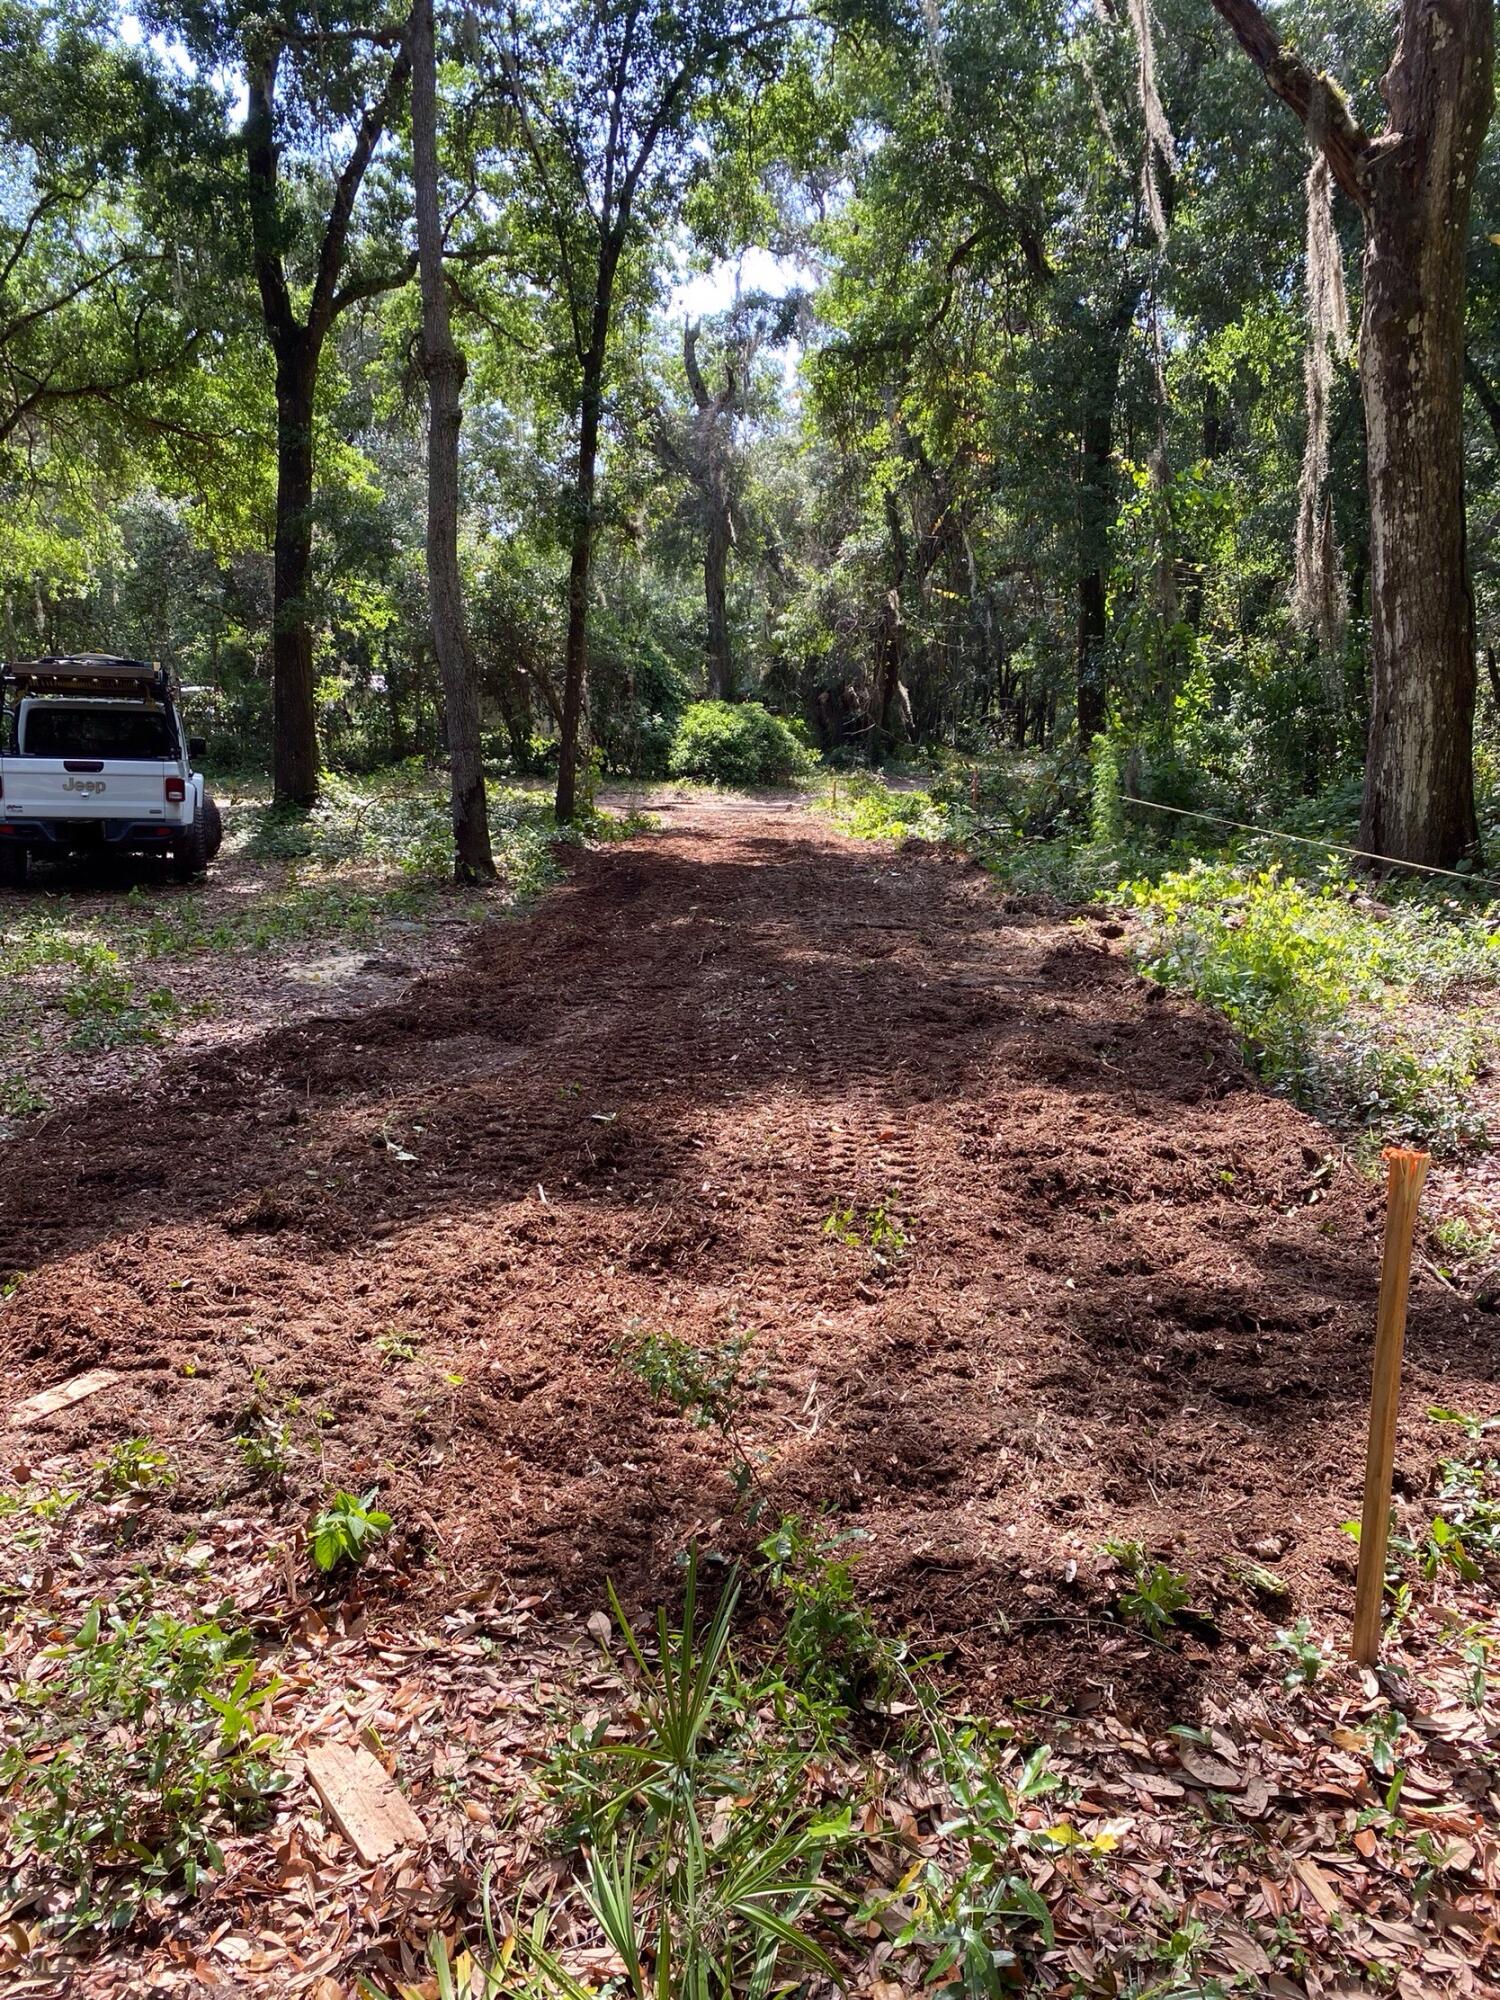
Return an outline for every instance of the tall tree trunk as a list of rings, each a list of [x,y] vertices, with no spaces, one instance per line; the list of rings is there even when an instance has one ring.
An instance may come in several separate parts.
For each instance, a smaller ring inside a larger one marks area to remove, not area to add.
[[[711,477],[705,492],[707,514],[704,567],[707,632],[708,690],[711,698],[724,701],[734,700],[735,682],[727,605],[727,561],[733,538],[728,501],[717,480]]]
[[[906,650],[907,629],[904,614],[904,599],[909,565],[907,540],[895,492],[888,487],[884,502],[893,578],[883,601],[879,625],[877,683],[874,702],[878,746],[883,754],[909,734],[909,698],[902,679]]]
[[[1085,748],[1107,725],[1108,700],[1105,664],[1109,535],[1115,509],[1113,423],[1124,340],[1139,303],[1142,287],[1138,278],[1127,278],[1107,322],[1090,327],[1080,431],[1082,464],[1077,505],[1078,557],[1078,605],[1076,651],[1077,738]]]
[[[576,817],[579,749],[587,701],[589,589],[594,538],[597,462],[603,406],[603,386],[614,278],[620,246],[607,237],[601,249],[589,345],[583,364],[580,404],[580,421],[567,603],[568,610],[555,817],[560,824],[571,823]]]
[[[1106,590],[1102,568],[1096,565],[1081,572],[1078,581],[1078,611],[1076,649],[1077,705],[1077,727],[1080,744],[1087,744],[1107,726],[1107,694],[1104,661],[1104,651],[1107,635]]]
[[[1398,50],[1382,87],[1400,143],[1379,151],[1363,174],[1369,196],[1359,369],[1366,421],[1371,532],[1372,683],[1361,845],[1374,853],[1449,866],[1477,843],[1472,754],[1476,680],[1474,605],[1466,558],[1463,435],[1464,268],[1470,192],[1492,106],[1493,22],[1491,0],[1448,0],[1424,33],[1415,31],[1410,0]]]
[[[1443,867],[1458,861],[1477,839],[1471,750],[1476,682],[1473,606],[1466,559],[1462,448],[1464,256],[1473,180],[1493,105],[1494,0],[1401,0],[1398,45],[1381,88],[1389,113],[1386,131],[1373,139],[1358,126],[1342,93],[1280,41],[1255,0],[1212,0],[1243,48],[1325,154],[1339,187],[1359,206],[1365,230],[1360,376],[1365,419],[1371,535],[1371,700],[1360,844],[1376,854]]]
[[[429,402],[427,552],[430,617],[444,696],[456,880],[475,881],[494,878],[480,737],[480,716],[473,661],[466,627],[458,555],[459,447],[466,362],[452,335],[443,267],[442,232],[438,198],[436,71],[433,0],[414,0],[410,24],[413,171],[423,323],[422,358]]]
[[[273,690],[273,793],[278,803],[309,806],[317,796],[318,766],[312,638],[307,604],[312,558],[313,440],[313,404],[318,356],[306,333],[300,330],[281,346],[276,369],[277,475],[274,559]]]
[[[257,21],[245,46],[246,109],[243,132],[251,245],[266,334],[276,359],[278,475],[275,536],[273,654],[273,791],[277,801],[306,806],[316,798],[318,771],[312,644],[306,600],[311,568],[314,455],[313,410],[321,346],[336,316],[355,299],[366,299],[407,282],[409,265],[341,287],[348,234],[362,180],[408,79],[409,54],[403,45],[392,62],[384,90],[362,111],[326,217],[305,318],[297,317],[283,259],[285,232],[278,191],[280,156],[275,113],[278,76],[285,49],[275,22]]]

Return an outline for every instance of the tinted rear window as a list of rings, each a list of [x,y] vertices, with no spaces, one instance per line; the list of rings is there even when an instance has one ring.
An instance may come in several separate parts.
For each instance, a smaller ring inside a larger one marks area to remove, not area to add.
[[[26,755],[60,758],[155,760],[176,755],[165,713],[134,709],[74,708],[50,705],[29,711],[24,724],[23,750]]]

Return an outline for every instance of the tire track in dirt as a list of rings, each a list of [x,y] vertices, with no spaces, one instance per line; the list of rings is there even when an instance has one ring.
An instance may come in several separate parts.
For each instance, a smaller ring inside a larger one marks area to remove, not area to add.
[[[1223,1569],[1236,1550],[1275,1535],[1300,1607],[1324,1616],[1348,1601],[1351,1550],[1335,1528],[1355,1507],[1376,1243],[1373,1190],[1346,1169],[1324,1176],[1327,1133],[1252,1083],[1222,1022],[1139,981],[1097,925],[1007,909],[980,872],[950,855],[848,842],[800,810],[673,802],[662,834],[573,859],[569,881],[526,922],[497,923],[390,1004],[291,1025],[214,1055],[168,1060],[150,1091],[86,1099],[0,1153],[0,1267],[33,1274],[0,1312],[0,1353],[15,1397],[102,1360],[126,1372],[118,1397],[51,1419],[45,1449],[75,1457],[136,1430],[165,1443],[181,1468],[174,1533],[234,1487],[226,1443],[254,1369],[329,1412],[320,1448],[331,1475],[379,1480],[393,1510],[431,1521],[448,1590],[499,1576],[574,1609],[599,1604],[606,1574],[637,1600],[672,1587],[674,1556],[694,1532],[743,1547],[717,1441],[650,1403],[613,1350],[631,1325],[708,1343],[748,1326],[764,1376],[748,1421],[778,1506],[805,1513],[828,1505],[868,1538],[860,1576],[883,1615],[997,1694],[1137,1683],[1164,1698],[1237,1677],[1266,1622]],[[1107,1593],[1098,1544],[1125,1533],[1170,1553],[1217,1602],[1221,1635],[1167,1656],[1089,1630],[1088,1611]],[[1429,1402],[1494,1407],[1494,1344],[1453,1298],[1428,1288],[1413,1310],[1403,1476],[1415,1490],[1440,1441],[1420,1415]],[[888,1271],[823,1231],[835,1207],[883,1205],[901,1222],[907,1250]],[[374,1342],[395,1329],[418,1342],[417,1364],[382,1369]]]

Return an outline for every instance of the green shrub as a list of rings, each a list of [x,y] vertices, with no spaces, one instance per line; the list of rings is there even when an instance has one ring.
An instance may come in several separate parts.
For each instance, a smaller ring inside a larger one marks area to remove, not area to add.
[[[0,1779],[11,1791],[13,1856],[71,1884],[74,1898],[55,1922],[65,1932],[126,1927],[149,1898],[180,1887],[194,1894],[203,1868],[223,1869],[219,1833],[255,1819],[286,1779],[268,1760],[275,1740],[260,1730],[260,1712],[275,1692],[276,1681],[260,1682],[247,1635],[229,1635],[213,1620],[190,1626],[164,1613],[111,1618],[107,1631],[96,1605],[75,1636],[45,1649],[30,1676],[20,1684]]]
[[[1099,849],[1113,849],[1123,842],[1125,834],[1124,813],[1118,755],[1115,747],[1103,733],[1093,737],[1091,749],[1090,811],[1090,836],[1092,845]]]
[[[847,1550],[855,1535],[838,1533],[821,1521],[805,1527],[799,1517],[789,1516],[759,1546],[769,1584],[786,1606],[788,1617],[781,1647],[788,1681],[818,1700],[847,1710],[871,1694],[883,1692],[902,1657],[902,1649],[881,1639],[855,1591],[852,1572],[858,1555]]]
[[[842,830],[857,838],[901,841],[909,838],[939,840],[949,837],[953,830],[948,809],[936,804],[930,791],[894,789],[877,773],[853,771],[840,776],[827,794],[826,810]]]
[[[1473,1083],[1484,1058],[1476,1020],[1444,1015],[1415,1029],[1394,1017],[1402,1000],[1439,998],[1463,981],[1500,978],[1500,939],[1487,918],[1457,917],[1417,904],[1374,905],[1346,880],[1299,881],[1274,867],[1258,872],[1197,862],[1190,867],[1128,888],[1146,921],[1136,960],[1151,977],[1220,1009],[1237,1029],[1247,1054],[1265,1076],[1304,1106],[1336,1124],[1367,1127],[1389,1140],[1410,1140],[1446,1152],[1484,1139],[1483,1118],[1473,1102]]]
[[[726,786],[751,786],[784,781],[809,769],[810,757],[786,723],[758,703],[696,702],[684,710],[673,739],[667,767],[672,776],[698,778]]]

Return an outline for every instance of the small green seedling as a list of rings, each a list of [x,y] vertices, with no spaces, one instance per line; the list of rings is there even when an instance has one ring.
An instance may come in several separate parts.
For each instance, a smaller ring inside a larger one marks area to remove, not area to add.
[[[1308,1621],[1304,1616],[1291,1627],[1277,1631],[1273,1644],[1276,1650],[1284,1654],[1291,1663],[1283,1677],[1283,1684],[1289,1688],[1314,1685],[1329,1662],[1329,1657],[1311,1633]]]
[[[284,1486],[293,1453],[291,1425],[285,1421],[273,1424],[269,1419],[259,1418],[235,1436],[234,1443],[248,1474],[258,1484],[274,1489]]]
[[[94,1465],[95,1491],[100,1497],[142,1492],[172,1486],[176,1477],[166,1453],[146,1438],[129,1438],[116,1445],[105,1458]]]
[[[1104,1552],[1114,1560],[1127,1579],[1127,1587],[1117,1594],[1116,1603],[1122,1616],[1142,1626],[1153,1638],[1161,1639],[1173,1624],[1177,1614],[1191,1602],[1187,1578],[1164,1563],[1150,1560],[1141,1542],[1130,1540],[1111,1540],[1104,1543]]]
[[[363,1564],[375,1543],[384,1538],[392,1525],[391,1516],[374,1508],[376,1490],[372,1489],[362,1497],[339,1489],[312,1523],[310,1545],[313,1562],[321,1572],[330,1573],[342,1567],[358,1568]]]
[[[848,1246],[867,1250],[877,1271],[886,1274],[898,1264],[907,1250],[907,1235],[891,1212],[888,1202],[884,1201],[861,1212],[852,1205],[836,1207],[823,1223],[823,1233]]]
[[[744,1358],[754,1336],[750,1331],[738,1331],[716,1346],[696,1347],[671,1334],[645,1331],[634,1324],[614,1350],[655,1397],[676,1407],[697,1429],[717,1428],[735,1456],[728,1472],[739,1502],[750,1501],[748,1518],[753,1522],[760,1513],[764,1498],[750,1492],[757,1484],[755,1462],[741,1434],[740,1423],[747,1394],[764,1382],[764,1370],[746,1375]]]

